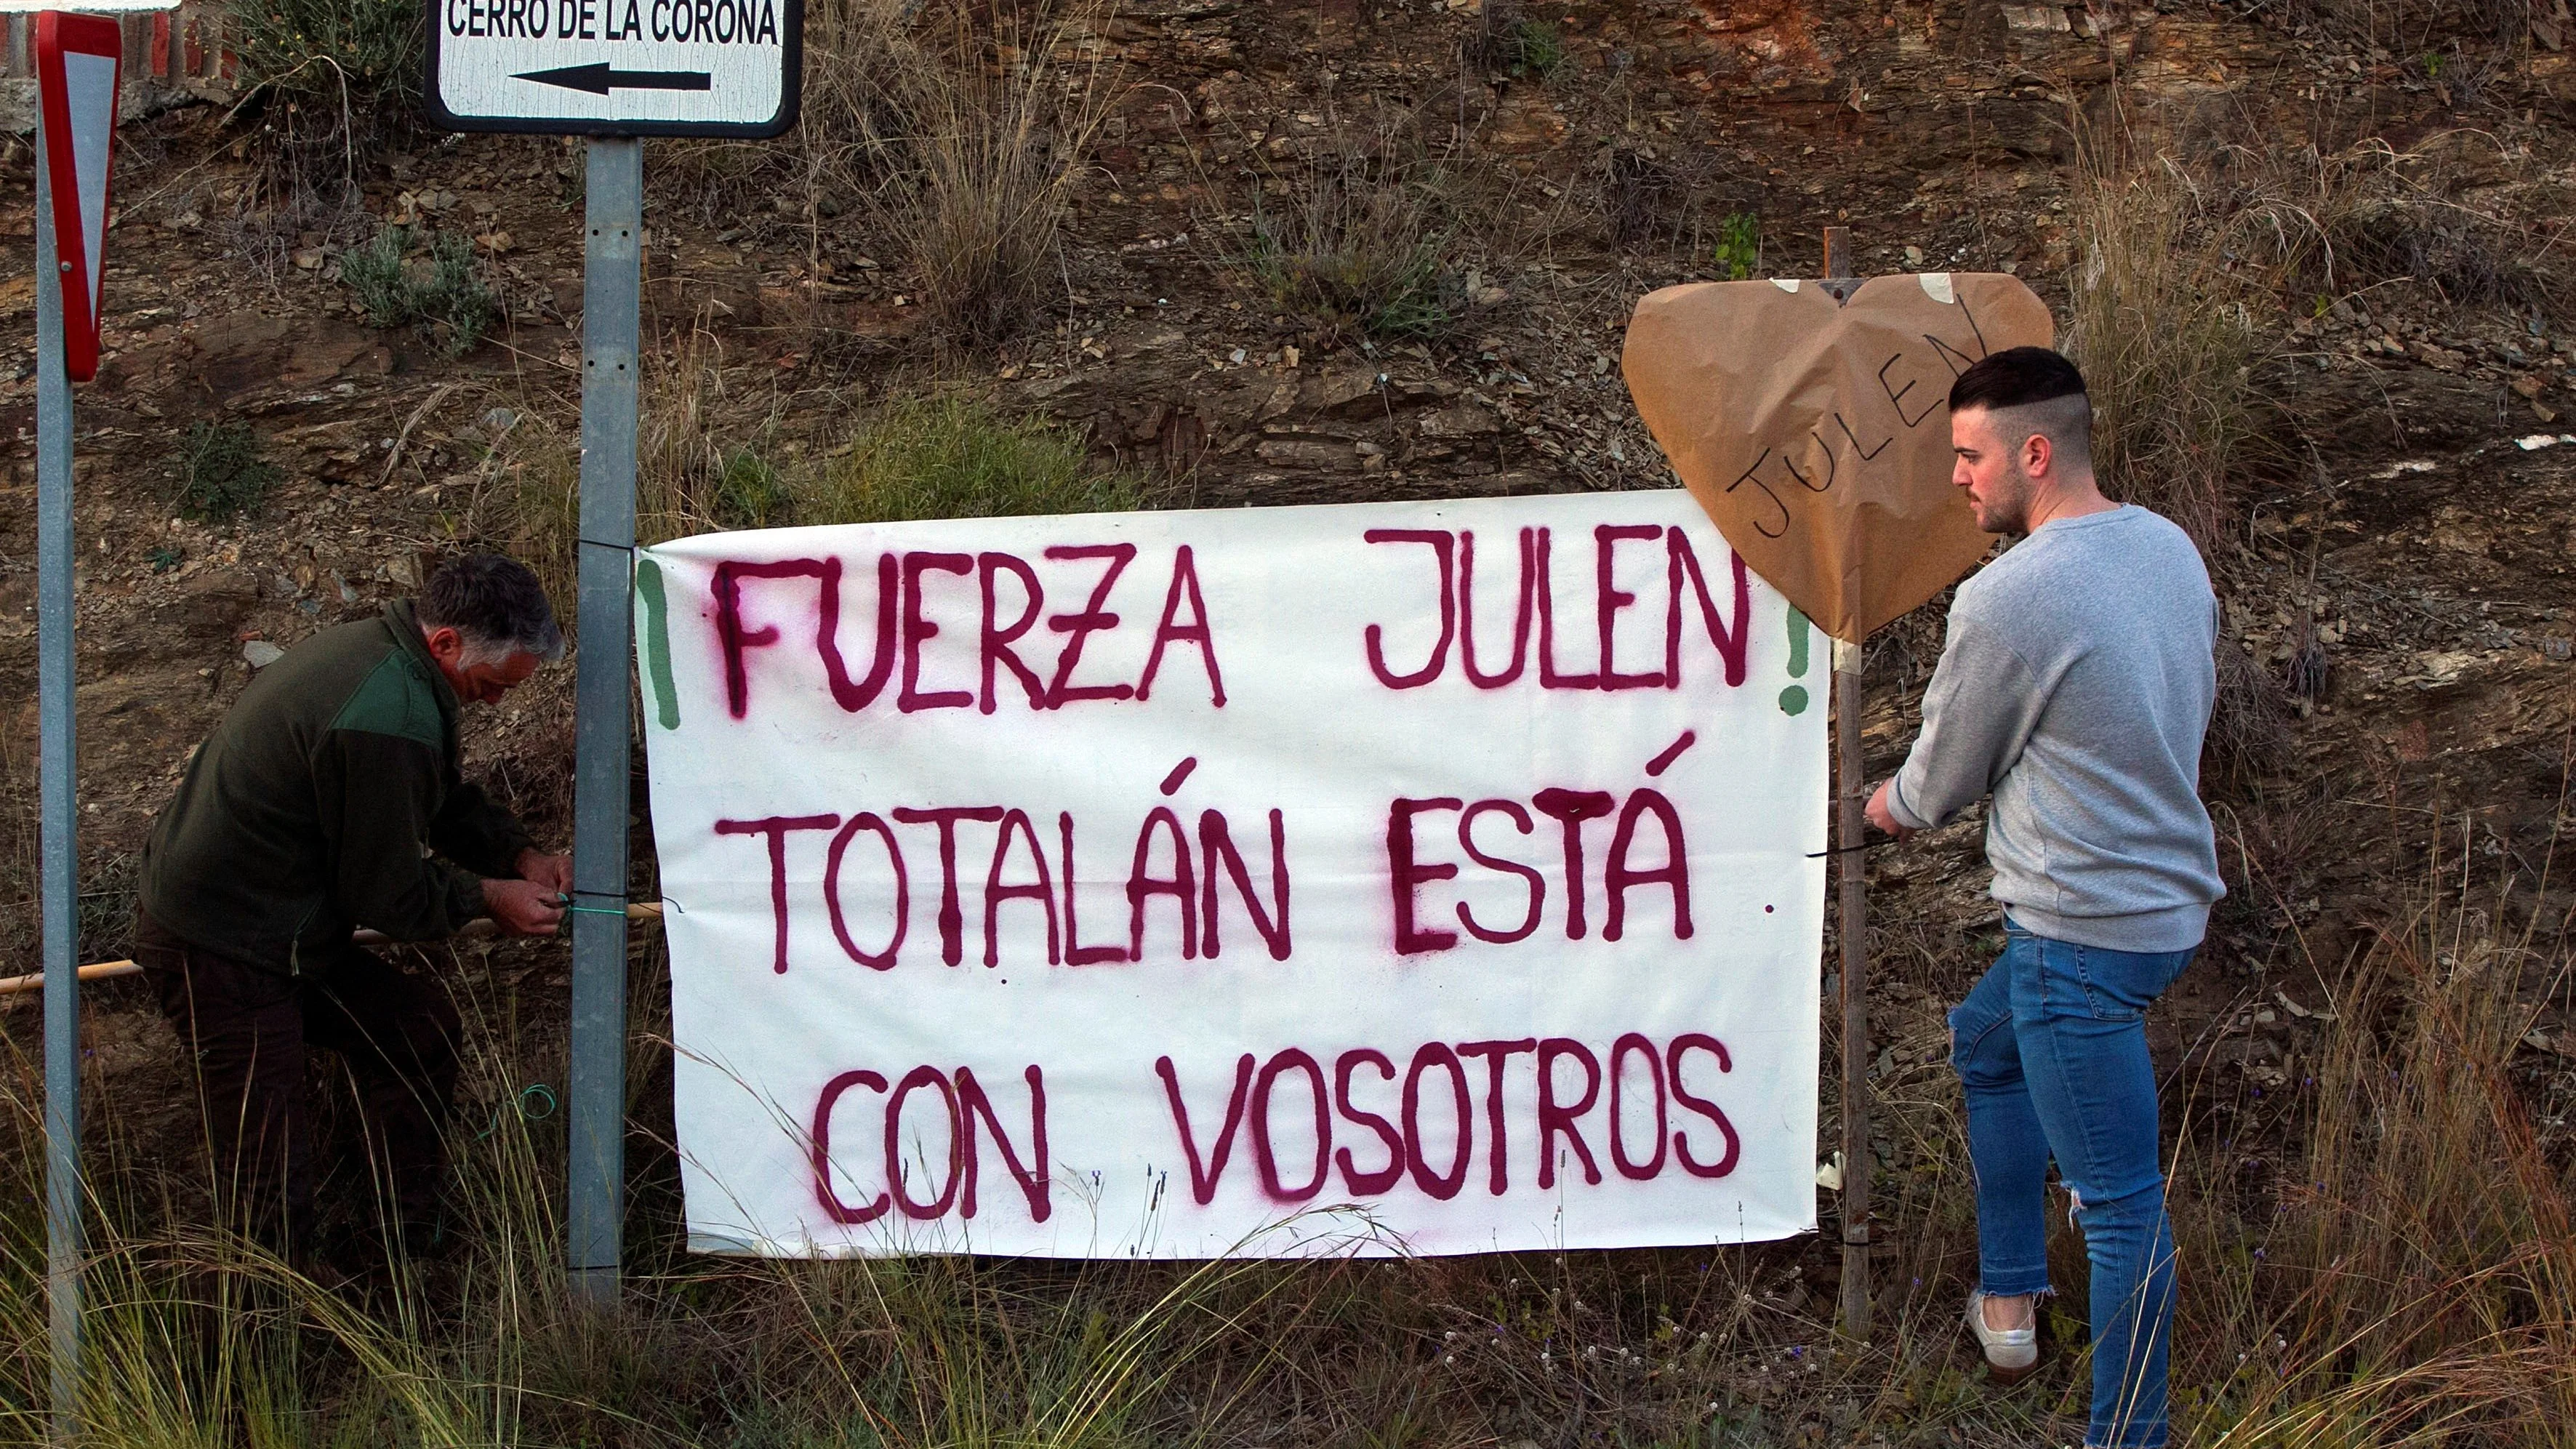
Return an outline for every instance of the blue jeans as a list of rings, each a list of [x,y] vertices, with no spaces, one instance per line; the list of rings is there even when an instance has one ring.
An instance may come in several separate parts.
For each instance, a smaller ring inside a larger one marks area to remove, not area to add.
[[[2195,951],[2132,954],[2033,935],[2008,921],[2005,951],[1950,1017],[1955,1067],[1963,1083],[1976,1190],[1982,1291],[1994,1297],[2042,1293],[2049,1290],[2045,1240],[2045,1177],[2052,1155],[2074,1204],[2089,1255],[2093,1387],[2087,1444],[2102,1449],[2157,1449],[2167,1438],[2167,1353],[2175,1290],[2174,1257],[2159,1150],[2157,1093],[2143,1027],[2144,1010],[2189,964]]]

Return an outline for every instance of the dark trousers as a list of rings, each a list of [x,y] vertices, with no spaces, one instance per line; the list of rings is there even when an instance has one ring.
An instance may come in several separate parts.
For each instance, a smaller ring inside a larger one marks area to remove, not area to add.
[[[296,978],[192,946],[146,916],[138,916],[136,959],[153,985],[163,1013],[194,1050],[214,1165],[216,1196],[228,1220],[296,1260],[308,1259],[315,1247],[316,1167],[305,1048],[316,1045],[339,1054],[353,1083],[366,1145],[368,1178],[378,1193],[370,1219],[412,1238],[435,1222],[445,1159],[444,1136],[457,1074],[459,1018],[445,991],[352,944]]]

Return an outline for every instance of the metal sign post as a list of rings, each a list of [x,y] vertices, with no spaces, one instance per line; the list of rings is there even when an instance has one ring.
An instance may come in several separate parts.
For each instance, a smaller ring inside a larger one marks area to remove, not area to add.
[[[123,46],[121,26],[102,17],[44,12],[37,21],[36,243],[39,680],[42,953],[46,990],[44,1018],[47,1261],[52,1441],[67,1446],[78,1436],[82,1313],[83,1189],[79,1152],[80,1102],[77,931],[78,882],[75,738],[74,573],[71,382],[96,375],[108,184]]]
[[[576,1293],[603,1307],[617,1298],[621,1266],[630,743],[628,678],[638,402],[642,172],[640,139],[593,139],[587,157],[578,581],[575,868],[569,1098],[568,1267]]]
[[[80,1214],[76,824],[73,705],[71,481],[72,403],[65,363],[64,290],[54,239],[55,203],[44,160],[61,139],[51,134],[38,105],[35,233],[36,237],[39,681],[42,952],[46,984],[44,1018],[47,1262],[54,1442],[69,1445],[76,1432],[80,1345],[82,1232]]]
[[[428,63],[425,102],[432,124],[454,131],[590,135],[587,160],[576,699],[576,768],[570,1055],[567,1268],[575,1293],[601,1307],[617,1300],[622,1266],[628,846],[630,795],[630,666],[642,252],[642,136],[775,137],[794,124],[801,84],[802,0],[573,0],[522,7],[489,0],[435,0],[427,7]]]

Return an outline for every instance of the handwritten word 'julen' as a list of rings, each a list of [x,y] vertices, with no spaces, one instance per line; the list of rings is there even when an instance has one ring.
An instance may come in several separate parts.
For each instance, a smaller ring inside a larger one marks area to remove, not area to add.
[[[1549,527],[1520,528],[1510,644],[1497,655],[1489,641],[1482,663],[1476,635],[1477,536],[1471,531],[1375,528],[1363,535],[1369,544],[1426,546],[1433,568],[1439,630],[1423,665],[1399,672],[1387,660],[1387,626],[1371,623],[1363,633],[1367,661],[1378,682],[1391,689],[1415,689],[1444,678],[1454,641],[1463,675],[1479,690],[1500,689],[1525,677],[1536,623],[1536,686],[1551,690],[1679,689],[1687,602],[1696,602],[1696,616],[1720,657],[1726,684],[1739,687],[1745,679],[1749,585],[1744,561],[1732,555],[1731,595],[1723,620],[1699,559],[1683,530],[1652,525],[1602,525],[1592,529],[1593,598],[1587,621],[1578,612],[1567,631],[1592,635],[1598,649],[1591,670],[1581,673],[1559,664],[1559,598],[1551,564],[1557,543]],[[1614,583],[1620,545],[1642,553],[1660,540],[1666,559],[1659,670],[1622,672],[1616,667],[1619,615],[1640,600]]]
[[[1336,1180],[1354,1198],[1382,1197],[1410,1186],[1441,1202],[1465,1192],[1482,1146],[1484,1192],[1495,1198],[1514,1192],[1513,1163],[1535,1163],[1523,1190],[1555,1191],[1561,1169],[1595,1187],[1607,1181],[1602,1159],[1622,1180],[1652,1182],[1671,1168],[1698,1179],[1722,1178],[1736,1170],[1743,1141],[1704,1076],[1695,1092],[1685,1071],[1730,1073],[1734,1062],[1724,1042],[1703,1032],[1682,1032],[1662,1042],[1631,1030],[1607,1046],[1556,1036],[1419,1044],[1400,1072],[1394,1056],[1370,1046],[1319,1055],[1300,1046],[1237,1059],[1221,1113],[1204,1097],[1194,1111],[1172,1057],[1153,1062],[1196,1204],[1212,1203],[1244,1142],[1262,1195],[1283,1206],[1313,1201]],[[1026,1065],[1027,1127],[1016,1137],[973,1068],[923,1065],[895,1076],[864,1068],[838,1072],[818,1092],[808,1131],[813,1193],[826,1218],[844,1225],[865,1224],[897,1211],[907,1218],[976,1217],[987,1143],[1019,1190],[1032,1222],[1052,1215],[1047,1096],[1041,1066]],[[864,1110],[849,1100],[854,1091],[880,1096],[875,1152],[834,1153]],[[882,1161],[883,1186],[872,1194],[845,1194],[854,1161]],[[903,1144],[945,1134],[945,1162],[906,1161]],[[1529,1091],[1507,1091],[1507,1071],[1516,1057],[1532,1057]],[[1470,1061],[1483,1063],[1482,1112],[1478,1095]]]

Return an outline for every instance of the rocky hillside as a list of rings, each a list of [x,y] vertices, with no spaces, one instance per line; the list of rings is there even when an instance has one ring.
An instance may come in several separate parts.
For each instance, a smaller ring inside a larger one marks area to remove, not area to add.
[[[2144,175],[2223,223],[2172,256],[2176,272],[2227,280],[2248,370],[2216,380],[2247,417],[2210,546],[2228,597],[2242,748],[2213,778],[2232,893],[2210,951],[2159,1022],[2159,1047],[2192,1068],[2192,1107],[2266,1132],[2291,1119],[2338,965],[2423,886],[2433,856],[2515,931],[2564,932],[2576,891],[2546,868],[2564,815],[2576,674],[2576,340],[2565,229],[2576,172],[2576,71],[2558,48],[2565,7],[2407,6],[1918,0],[1579,0],[1575,3],[1133,0],[1055,40],[1043,64],[1072,102],[1060,250],[994,341],[960,340],[924,300],[928,262],[817,134],[773,146],[650,146],[648,476],[701,489],[741,454],[782,478],[826,464],[872,407],[944,390],[1054,417],[1175,506],[1212,506],[1663,486],[1668,476],[1617,375],[1623,320],[1646,290],[1708,275],[1813,273],[1827,223],[1851,228],[1861,271],[2016,271],[2073,320],[2110,188]],[[133,854],[189,751],[274,648],[405,592],[438,553],[469,543],[536,548],[575,428],[582,156],[576,143],[409,133],[282,181],[260,107],[193,101],[126,127],[111,235],[105,368],[79,395],[81,769],[90,951],[115,954]],[[0,156],[0,435],[8,449],[0,544],[0,751],[9,772],[13,899],[33,859],[32,196],[24,142]],[[1974,972],[1989,918],[1973,820],[1871,864],[1887,1091],[1945,1070],[1940,1010]],[[374,326],[347,257],[389,223],[462,239],[499,306],[486,335],[457,356],[454,329]],[[557,681],[479,723],[470,749],[545,830],[566,830],[567,686]],[[176,1102],[173,1045],[131,983],[93,991],[94,1098],[146,1124]],[[1941,635],[1937,607],[1886,632],[1869,652],[1873,773],[1903,748]],[[1342,307],[1279,260],[1320,235],[1418,274]],[[2558,1133],[2576,1094],[2576,1028],[2560,999],[2518,1059]],[[276,470],[256,511],[222,522],[181,518],[183,484]],[[543,1000],[565,969],[558,950],[521,947],[476,959]],[[0,925],[12,961],[32,961],[26,907]],[[23,1048],[36,1014],[10,1005],[0,1027]],[[2246,1191],[2267,1192],[2269,1151],[2247,1153]],[[2145,385],[2156,397],[2210,383],[2172,376]]]

